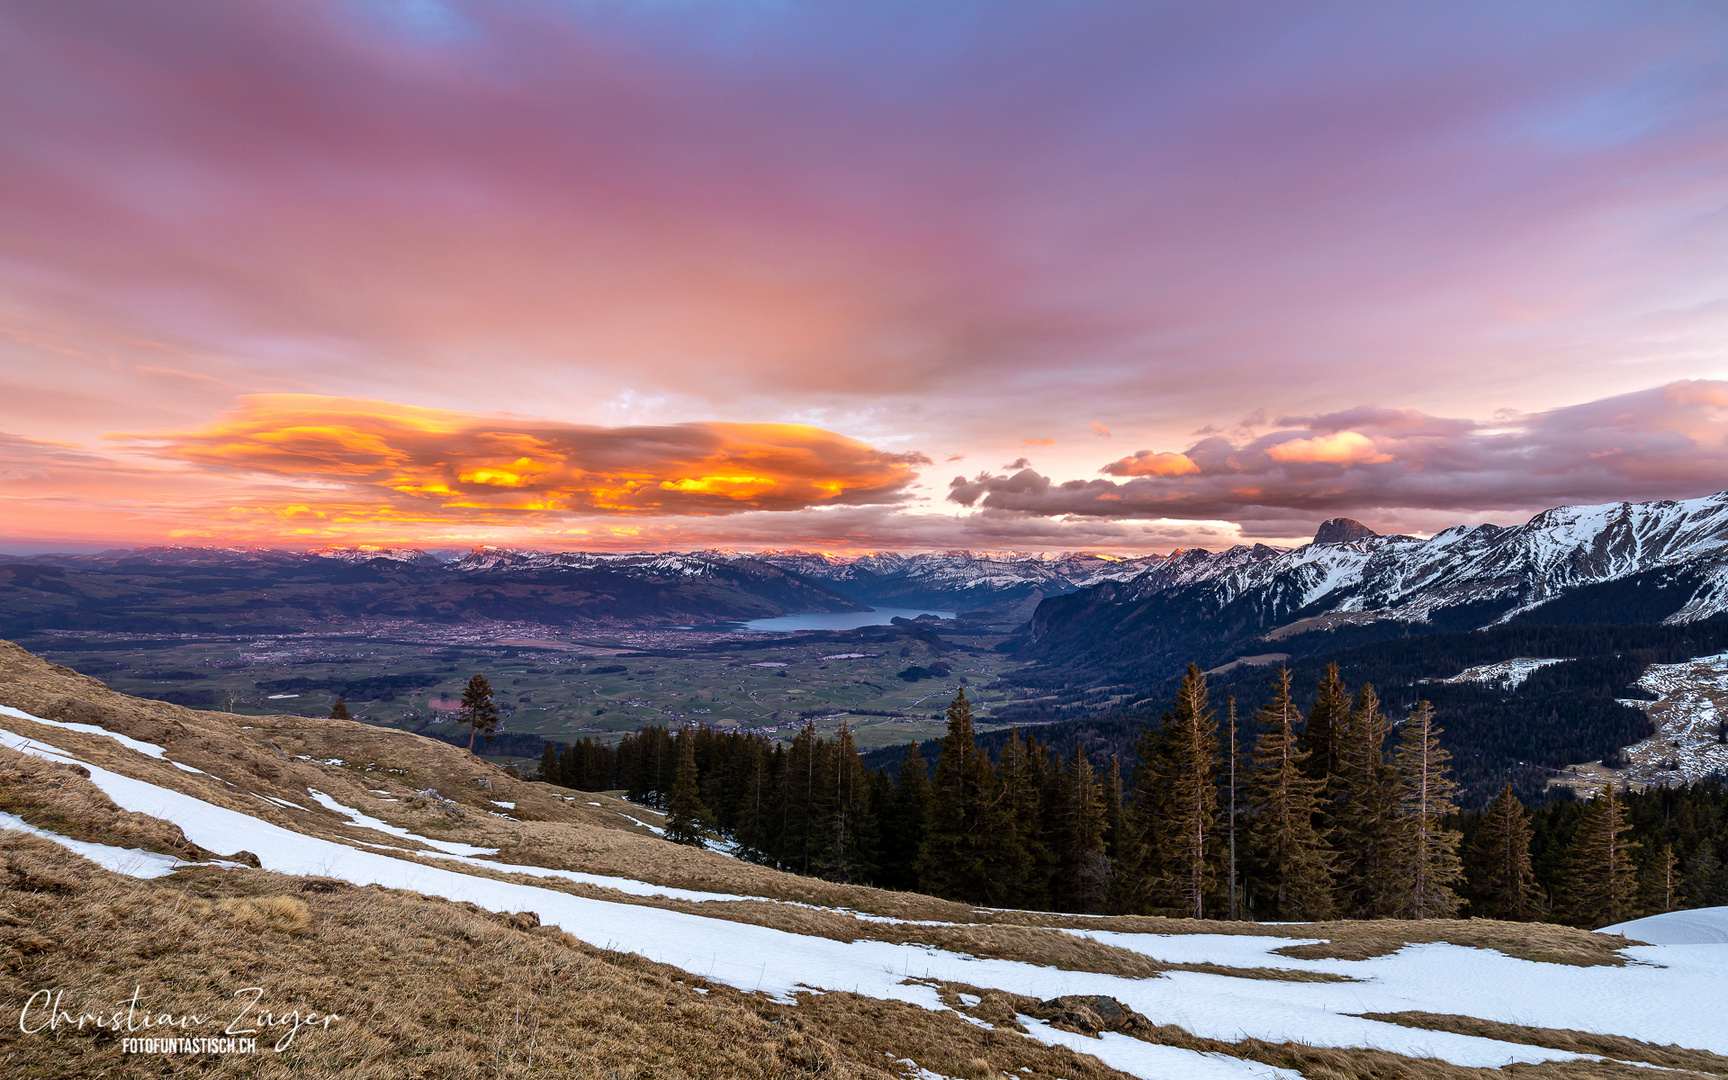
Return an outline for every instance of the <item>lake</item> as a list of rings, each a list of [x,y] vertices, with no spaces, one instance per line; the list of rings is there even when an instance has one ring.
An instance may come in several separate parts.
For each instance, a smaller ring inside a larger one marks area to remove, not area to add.
[[[944,619],[952,619],[956,613],[918,609],[878,608],[868,612],[815,612],[752,620],[743,623],[744,629],[754,632],[788,632],[804,630],[845,630],[868,626],[889,624],[894,617],[914,619],[923,614],[931,614]]]

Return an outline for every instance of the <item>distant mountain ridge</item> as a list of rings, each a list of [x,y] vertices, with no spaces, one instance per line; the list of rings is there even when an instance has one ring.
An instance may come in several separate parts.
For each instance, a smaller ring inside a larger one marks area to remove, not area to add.
[[[920,553],[873,552],[857,556],[840,556],[796,550],[758,552],[750,558],[820,581],[866,603],[905,607],[924,606],[945,610],[966,610],[1014,603],[1031,597],[1061,594],[1101,582],[1129,579],[1173,557],[1163,555],[1123,558],[1090,552],[1074,552],[1057,555],[960,550]]]
[[[1656,623],[1697,621],[1728,612],[1728,492],[1690,500],[1572,506],[1545,511],[1519,527],[1455,526],[1427,539],[1379,535],[1346,518],[1325,523],[1314,542],[1293,550],[1240,546],[1221,553],[1181,552],[1128,581],[1103,583],[1040,603],[1028,631],[1029,654],[1051,662],[1077,662],[1087,650],[1103,665],[1199,659],[1268,651],[1268,643],[1306,633],[1387,623],[1459,630],[1512,622]]]
[[[480,545],[452,559],[417,548],[363,546],[328,546],[303,552],[241,547],[150,547],[82,555],[43,555],[20,561],[35,565],[104,569],[157,567],[202,568],[272,567],[282,571],[299,567],[321,572],[331,564],[386,570],[416,568],[463,576],[600,572],[629,578],[716,580],[730,578],[774,583],[788,574],[860,604],[956,611],[995,607],[1067,592],[1103,581],[1125,580],[1185,553],[1125,558],[1090,552],[1045,554],[958,550],[924,553],[874,552],[853,557],[794,550],[753,553],[713,549],[683,552],[609,552],[532,550]],[[833,606],[831,597],[806,610],[846,610],[849,605]]]
[[[754,560],[700,554],[599,556],[478,549],[453,562],[413,549],[326,549],[301,553],[265,549],[158,548],[96,555],[46,556],[0,563],[0,637],[53,630],[159,633],[291,632],[357,619],[450,623],[487,621],[579,626],[630,626],[741,621],[800,612],[861,610],[861,604],[820,583]]]

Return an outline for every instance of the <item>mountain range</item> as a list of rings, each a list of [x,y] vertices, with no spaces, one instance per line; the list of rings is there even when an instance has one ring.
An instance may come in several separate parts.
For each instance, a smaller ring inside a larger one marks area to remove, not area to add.
[[[1455,526],[1426,539],[1400,535],[1382,536],[1347,518],[1325,523],[1312,543],[1289,551],[1256,544],[1214,553],[1198,550],[1177,552],[1129,580],[1104,582],[1041,602],[1017,646],[1026,657],[1047,664],[1101,669],[1172,670],[1193,659],[1212,666],[1246,654],[1299,653],[1421,632],[1470,630],[1506,624],[1688,624],[1728,612],[1728,492],[1691,500],[1572,506],[1545,511],[1519,527]]]
[[[47,629],[161,632],[300,626],[325,619],[388,618],[441,622],[491,620],[603,626],[732,621],[810,611],[849,611],[872,605],[993,613],[1025,624],[1011,648],[1039,664],[1094,669],[1163,669],[1193,660],[1223,663],[1239,655],[1305,651],[1299,640],[1317,634],[1330,643],[1512,623],[1652,623],[1697,621],[1728,612],[1728,492],[1692,500],[1563,507],[1543,512],[1519,527],[1456,526],[1429,538],[1380,534],[1343,517],[1322,524],[1313,542],[1291,550],[1259,544],[1128,558],[1081,552],[1056,555],[962,551],[838,555],[793,550],[606,553],[528,551],[482,546],[456,557],[409,548],[326,548],[303,552],[245,548],[159,548],[23,558],[0,564],[0,634]]]

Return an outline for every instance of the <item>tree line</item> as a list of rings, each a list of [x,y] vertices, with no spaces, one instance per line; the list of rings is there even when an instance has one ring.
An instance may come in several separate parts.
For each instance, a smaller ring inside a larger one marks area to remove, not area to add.
[[[825,739],[808,723],[788,745],[757,734],[652,726],[607,747],[590,738],[545,748],[540,778],[589,791],[624,789],[632,800],[667,810],[667,838],[691,844],[724,837],[741,857],[789,871],[996,906],[1081,912],[1294,920],[1451,917],[1463,912],[1509,919],[1559,919],[1596,925],[1689,902],[1697,890],[1649,885],[1654,873],[1680,883],[1683,858],[1670,851],[1661,871],[1632,839],[1626,800],[1611,789],[1560,820],[1557,809],[1529,814],[1507,786],[1487,812],[1459,815],[1447,749],[1432,706],[1421,701],[1395,724],[1371,684],[1350,692],[1336,665],[1324,670],[1305,715],[1294,704],[1289,669],[1280,669],[1252,717],[1238,717],[1233,698],[1216,708],[1199,667],[1191,664],[1161,722],[1138,734],[1135,765],[1126,775],[1115,757],[1100,771],[1079,745],[1066,756],[1015,729],[994,756],[979,748],[963,687],[947,709],[947,734],[931,763],[916,742],[908,744],[896,774],[864,767],[848,727]]]

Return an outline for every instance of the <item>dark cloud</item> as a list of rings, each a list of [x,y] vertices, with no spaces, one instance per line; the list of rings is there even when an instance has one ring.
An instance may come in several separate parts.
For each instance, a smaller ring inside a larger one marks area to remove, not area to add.
[[[1257,525],[1289,515],[1408,510],[1527,510],[1562,504],[1695,496],[1728,488],[1728,381],[1689,381],[1485,425],[1407,410],[1364,407],[1314,416],[1279,418],[1281,429],[1238,444],[1214,434],[1179,452],[1144,450],[1106,465],[1101,472],[1129,479],[1056,482],[1030,469],[951,481],[948,499],[964,506],[1042,516],[1255,520]]]

